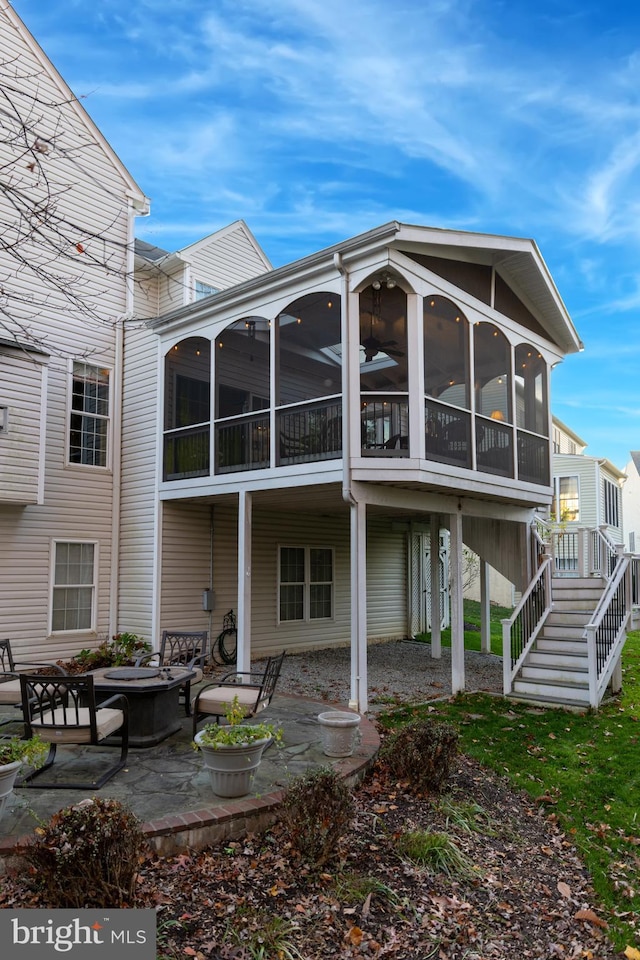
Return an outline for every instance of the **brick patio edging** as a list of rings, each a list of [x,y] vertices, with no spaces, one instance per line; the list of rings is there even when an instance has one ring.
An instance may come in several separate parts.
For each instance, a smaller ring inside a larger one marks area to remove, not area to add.
[[[183,852],[200,850],[207,846],[226,840],[237,839],[249,833],[262,831],[277,819],[278,809],[283,799],[283,790],[277,790],[259,797],[240,798],[219,803],[214,807],[164,817],[143,823],[142,829],[151,849],[161,856],[172,856]],[[350,787],[355,786],[363,777],[376,758],[380,745],[380,739],[374,724],[363,715],[359,727],[361,739],[357,755],[347,758],[327,761],[340,775]],[[33,838],[32,834],[20,837],[0,838],[0,875],[6,872],[17,872],[23,862],[16,852],[17,847]]]

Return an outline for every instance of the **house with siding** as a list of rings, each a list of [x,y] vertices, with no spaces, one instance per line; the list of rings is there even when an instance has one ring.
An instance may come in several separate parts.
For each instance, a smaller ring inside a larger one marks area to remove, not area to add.
[[[465,688],[461,569],[463,544],[515,585],[526,608],[534,593],[540,621],[552,610],[551,586],[539,580],[545,554],[535,530],[538,517],[550,514],[554,504],[550,367],[582,345],[534,241],[444,230],[392,222],[167,314],[145,325],[158,339],[159,446],[154,549],[154,636],[163,627],[207,628],[214,638],[229,607],[238,612],[238,668],[247,670],[252,658],[285,648],[291,652],[339,644],[351,646],[351,705],[367,709],[367,647],[371,642],[410,635],[431,615],[434,655],[439,656],[440,592],[425,593],[425,582],[440,582],[441,530],[448,530],[451,575],[452,689]],[[523,640],[516,610],[509,693],[539,627]],[[481,601],[488,611],[489,589],[484,584]]]
[[[565,355],[582,349],[578,335],[534,240],[391,222],[274,270],[242,220],[174,253],[134,240],[135,218],[148,212],[148,201],[6,1],[0,0],[0,52],[15,71],[17,89],[37,75],[43,110],[27,136],[33,161],[15,172],[16,182],[37,199],[43,181],[27,176],[54,157],[48,181],[57,187],[59,221],[75,225],[53,262],[62,281],[41,304],[38,271],[60,233],[29,235],[23,270],[0,255],[5,291],[16,291],[0,337],[0,635],[11,637],[21,658],[63,659],[123,629],[158,642],[162,629],[207,629],[213,641],[229,608],[237,612],[237,669],[247,670],[253,658],[285,648],[292,653],[341,644],[351,646],[351,707],[367,710],[367,644],[406,637],[432,624],[432,656],[441,655],[442,591],[427,588],[441,581],[442,530],[448,531],[453,692],[464,687],[463,544],[515,585],[522,598],[505,630],[505,693],[515,693],[555,605],[551,558],[536,523],[554,507],[550,371]],[[618,669],[625,628],[630,563],[613,566],[609,539],[595,529],[589,547],[605,613],[614,601],[619,617],[603,641],[590,614],[587,701],[597,700]],[[64,180],[64,164],[81,145],[82,160]],[[488,630],[489,590],[485,576],[480,592]],[[526,695],[561,699],[550,685]],[[4,142],[3,169],[16,158]],[[5,191],[0,215],[10,218]]]
[[[10,637],[20,659],[66,657],[106,635],[114,623],[118,560],[117,502],[120,470],[120,417],[122,382],[123,319],[132,314],[133,223],[148,211],[147,199],[8,2],[0,0],[0,52],[6,108],[2,112],[0,218],[5,243],[0,248],[2,303],[0,327],[0,637]]]

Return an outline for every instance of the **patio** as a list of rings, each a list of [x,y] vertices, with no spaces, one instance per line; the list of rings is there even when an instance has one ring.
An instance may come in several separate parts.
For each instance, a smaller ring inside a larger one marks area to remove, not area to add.
[[[271,704],[259,717],[283,727],[283,745],[267,749],[256,777],[252,793],[236,800],[224,800],[214,795],[200,755],[191,745],[192,719],[183,716],[180,731],[154,747],[130,749],[126,768],[104,786],[96,796],[121,800],[141,820],[150,843],[160,854],[169,855],[188,849],[198,849],[210,843],[264,827],[273,819],[283,789],[290,778],[330,763],[349,781],[355,782],[376,755],[379,741],[374,725],[364,717],[360,723],[361,741],[352,758],[331,761],[323,754],[317,716],[331,707],[327,702],[289,695],[276,695]],[[59,810],[86,798],[86,791],[39,788],[36,780],[33,787],[15,789],[0,822],[0,869],[13,854],[17,840],[32,834],[37,825]],[[73,776],[82,776],[84,767],[94,772],[103,762],[102,757],[111,747],[64,747],[49,774],[64,779],[73,763]],[[14,730],[20,733],[22,725],[15,723]]]

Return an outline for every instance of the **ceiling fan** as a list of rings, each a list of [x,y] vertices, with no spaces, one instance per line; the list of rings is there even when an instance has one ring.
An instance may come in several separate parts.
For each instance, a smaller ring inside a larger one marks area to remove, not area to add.
[[[402,357],[406,355],[403,351],[392,349],[398,345],[397,340],[382,340],[374,336],[373,331],[374,321],[381,322],[381,300],[379,287],[374,284],[371,314],[371,323],[369,336],[362,340],[361,345],[365,352],[365,362],[371,362],[380,352],[384,352],[387,356],[398,357]]]
[[[389,356],[402,357],[405,355],[402,351],[391,349],[397,345],[397,341],[394,340],[382,341],[371,335],[362,341],[362,346],[365,352],[365,363],[373,360],[378,353],[383,352]]]

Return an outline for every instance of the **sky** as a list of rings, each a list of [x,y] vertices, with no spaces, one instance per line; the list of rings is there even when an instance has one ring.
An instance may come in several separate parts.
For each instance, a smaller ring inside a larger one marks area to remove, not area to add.
[[[177,250],[240,218],[245,221],[275,267],[392,220],[437,227],[535,239],[584,344],[584,352],[568,357],[552,374],[552,412],[587,443],[586,455],[608,459],[622,469],[640,442],[640,7],[598,0],[247,0],[13,0],[13,5],[151,202],[151,216],[138,222],[137,236],[168,250]]]

